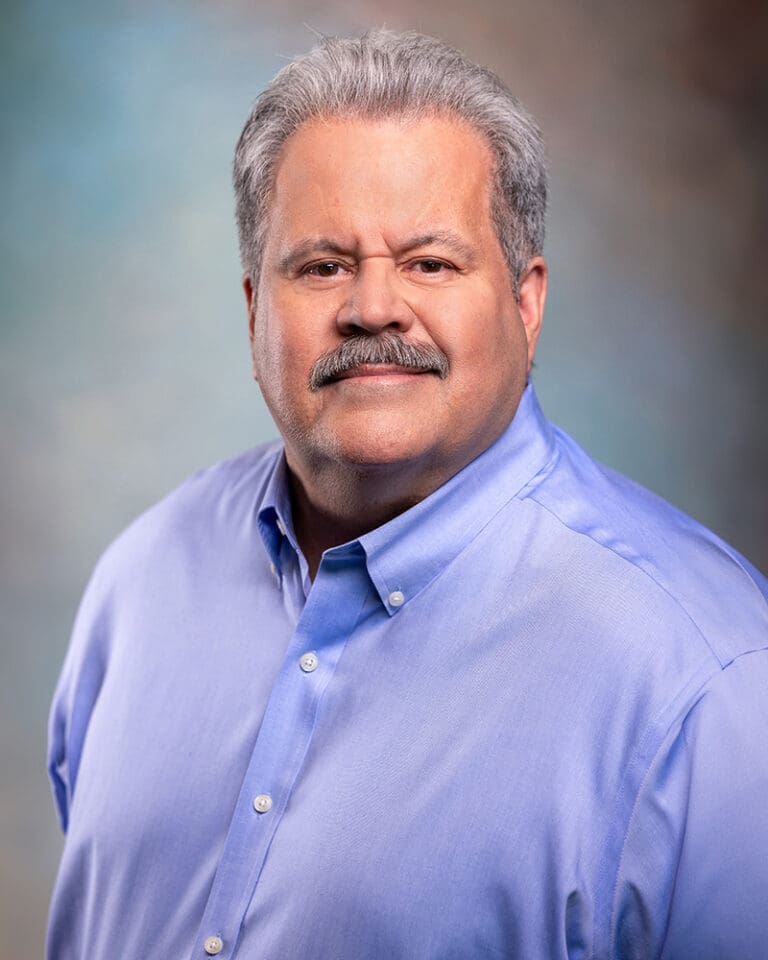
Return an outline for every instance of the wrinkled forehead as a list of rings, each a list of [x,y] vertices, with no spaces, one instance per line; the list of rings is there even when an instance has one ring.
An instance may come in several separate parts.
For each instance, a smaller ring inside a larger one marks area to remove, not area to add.
[[[463,119],[453,114],[377,116],[322,116],[303,123],[285,143],[277,164],[271,191],[266,238],[268,247],[287,238],[296,243],[298,236],[349,232],[356,235],[397,234],[417,235],[438,232],[457,232],[475,236],[477,242],[492,228],[491,203],[494,170],[493,153],[485,137]]]

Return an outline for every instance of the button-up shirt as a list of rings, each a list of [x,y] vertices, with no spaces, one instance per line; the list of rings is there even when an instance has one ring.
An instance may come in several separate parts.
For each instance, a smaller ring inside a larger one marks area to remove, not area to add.
[[[734,549],[653,495],[595,462],[543,417],[529,385],[513,422],[499,440],[431,496],[376,530],[325,552],[313,583],[294,533],[282,446],[276,442],[200,473],[134,523],[101,558],[82,603],[52,711],[50,769],[67,841],[52,903],[48,955],[55,960],[240,958],[244,960],[386,960],[639,958],[749,960],[768,957],[768,585]]]

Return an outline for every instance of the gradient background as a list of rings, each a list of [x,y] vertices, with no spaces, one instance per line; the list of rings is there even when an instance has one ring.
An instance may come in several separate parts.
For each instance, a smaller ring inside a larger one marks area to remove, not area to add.
[[[2,5],[3,184],[6,188],[2,233],[3,314],[0,332],[2,463],[0,513],[2,600],[0,958],[41,955],[46,909],[60,846],[44,765],[46,713],[80,592],[99,553],[129,520],[195,469],[274,435],[273,428],[251,379],[229,181],[231,153],[253,97],[284,61],[312,44],[303,20],[322,32],[351,34],[379,24],[437,34],[498,71],[541,120],[553,163],[548,252],[553,284],[535,380],[545,411],[599,458],[643,482],[730,540],[760,567],[768,569],[768,339],[765,318],[768,301],[768,98],[762,38],[768,35],[768,5],[762,2],[692,2],[660,3],[474,0],[467,6],[438,0],[312,4],[283,0],[280,11],[237,0],[117,3],[30,1]]]

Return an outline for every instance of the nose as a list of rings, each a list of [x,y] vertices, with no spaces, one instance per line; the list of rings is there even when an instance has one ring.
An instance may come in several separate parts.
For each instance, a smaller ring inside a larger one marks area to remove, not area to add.
[[[413,311],[405,299],[395,264],[383,257],[361,260],[355,277],[348,287],[349,296],[339,309],[336,326],[341,334],[350,335],[366,332],[373,336],[386,330],[404,332],[410,328],[415,318]]]

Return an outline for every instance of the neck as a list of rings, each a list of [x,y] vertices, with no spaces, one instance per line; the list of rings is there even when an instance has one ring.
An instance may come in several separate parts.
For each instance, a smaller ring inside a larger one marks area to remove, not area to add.
[[[288,460],[294,531],[309,567],[310,577],[314,579],[325,549],[353,540],[391,520],[428,496],[449,478],[425,472],[423,465],[415,469],[404,468],[402,464],[319,470],[316,465],[310,470],[298,469]]]

